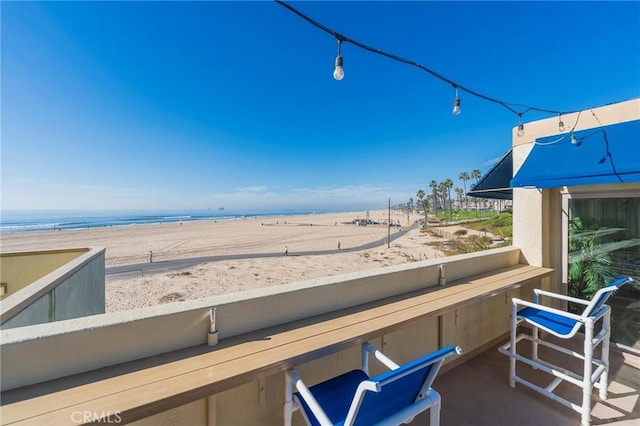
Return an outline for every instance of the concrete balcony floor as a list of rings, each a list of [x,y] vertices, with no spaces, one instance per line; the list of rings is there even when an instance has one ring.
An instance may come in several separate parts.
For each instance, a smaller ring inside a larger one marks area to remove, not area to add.
[[[485,426],[508,425],[555,426],[580,426],[580,414],[518,383],[515,389],[509,388],[508,381],[509,358],[498,351],[496,345],[472,359],[439,376],[433,386],[442,396],[441,425],[462,425]],[[611,349],[608,398],[605,402],[599,399],[596,389],[592,397],[592,425],[611,424],[621,426],[640,425],[640,357],[621,353]],[[541,348],[540,353],[542,358],[559,365],[566,366],[576,372],[580,371],[580,363],[553,350]],[[534,370],[521,363],[517,363],[517,373],[536,384],[545,386],[552,380],[548,374]],[[579,404],[581,400],[581,389],[563,382],[556,390],[561,396]],[[519,353],[527,354],[528,342],[522,342],[517,345]]]

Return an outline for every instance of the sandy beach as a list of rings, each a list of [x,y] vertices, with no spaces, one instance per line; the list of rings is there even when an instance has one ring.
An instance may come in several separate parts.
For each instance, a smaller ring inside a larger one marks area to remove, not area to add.
[[[349,212],[266,218],[249,217],[233,220],[205,221],[74,230],[19,233],[2,235],[2,251],[6,252],[101,246],[106,248],[106,267],[149,262],[149,250],[155,262],[172,259],[235,254],[281,253],[283,256],[207,262],[191,268],[135,277],[112,275],[106,276],[106,311],[110,312],[166,303],[170,303],[282,284],[441,257],[443,253],[435,247],[440,239],[415,229],[407,231],[407,224],[419,219],[392,212],[391,219],[402,224],[404,228],[392,228],[390,232],[402,234],[387,247],[385,242],[371,249],[359,250],[359,246],[387,237],[387,226],[381,225],[356,226],[352,221],[366,218],[366,212]],[[388,215],[386,211],[369,212],[369,219],[384,222]],[[307,255],[303,253],[316,250],[331,250],[331,254]]]

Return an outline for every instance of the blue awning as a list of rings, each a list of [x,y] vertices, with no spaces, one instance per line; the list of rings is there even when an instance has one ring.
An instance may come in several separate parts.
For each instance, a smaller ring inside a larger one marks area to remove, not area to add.
[[[526,160],[511,181],[511,188],[523,187],[550,188],[568,186],[640,182],[640,120],[621,123],[574,132],[575,140],[572,144],[571,133],[562,134],[538,139]]]
[[[467,194],[468,196],[491,199],[499,199],[512,200],[512,190],[509,185],[513,172],[513,164],[512,149],[509,149],[496,163],[472,188]]]

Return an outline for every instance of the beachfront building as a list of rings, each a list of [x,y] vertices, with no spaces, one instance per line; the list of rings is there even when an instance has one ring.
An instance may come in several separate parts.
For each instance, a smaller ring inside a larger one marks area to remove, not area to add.
[[[153,424],[282,425],[286,369],[295,367],[310,385],[358,367],[360,360],[360,343],[369,342],[400,364],[446,345],[459,345],[466,353],[448,362],[434,386],[442,396],[442,424],[534,424],[577,425],[579,414],[520,387],[508,387],[508,359],[495,350],[507,340],[512,296],[530,300],[534,287],[567,294],[571,290],[576,229],[570,228],[576,217],[593,219],[595,233],[598,220],[608,239],[594,239],[591,246],[608,253],[615,271],[638,277],[638,200],[640,196],[640,166],[638,159],[640,99],[564,116],[579,143],[572,143],[572,133],[559,133],[557,117],[526,124],[524,137],[513,136],[513,246],[327,278],[199,300],[6,330],[2,336],[2,405],[0,412],[1,424],[81,424],[95,422]],[[593,420],[599,423],[631,424],[640,418],[640,375],[635,314],[638,302],[633,293],[624,296],[622,314],[614,314],[613,329],[631,330],[631,337],[616,335],[619,344],[612,348],[609,401],[600,401],[594,393]],[[545,170],[562,148],[562,167]],[[421,414],[414,423],[428,424],[428,414]],[[581,239],[595,236],[582,232]],[[303,424],[300,415],[293,424]]]

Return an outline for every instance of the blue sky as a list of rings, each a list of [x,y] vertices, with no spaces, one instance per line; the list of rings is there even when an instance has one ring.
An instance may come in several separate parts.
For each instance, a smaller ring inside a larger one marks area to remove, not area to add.
[[[460,188],[459,173],[479,168],[483,173],[511,146],[511,129],[517,125],[517,117],[501,107],[462,93],[462,115],[452,116],[453,88],[418,69],[346,44],[341,47],[346,78],[336,82],[332,77],[337,41],[274,2],[2,2],[2,84],[2,209],[203,209],[224,206],[227,210],[320,209],[375,209],[408,201],[420,189],[429,190],[429,181],[451,179]],[[578,110],[640,96],[640,2],[291,2],[293,6],[323,24],[357,41],[420,63],[469,88],[501,100],[556,110]],[[543,113],[526,113],[524,123],[551,116]]]

